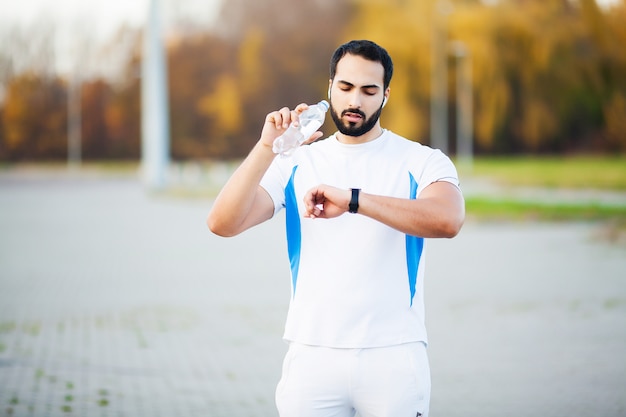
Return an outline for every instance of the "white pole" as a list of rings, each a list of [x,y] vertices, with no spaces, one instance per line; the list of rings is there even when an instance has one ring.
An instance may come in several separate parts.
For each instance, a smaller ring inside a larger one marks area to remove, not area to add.
[[[452,11],[452,6],[447,0],[438,0],[435,4],[433,17],[432,50],[431,85],[431,147],[438,149],[447,154],[448,150],[448,117],[447,100],[448,92],[447,88],[448,78],[448,69],[447,60],[448,56],[447,39],[447,17]]]
[[[141,93],[142,109],[142,176],[146,186],[152,189],[165,188],[169,163],[169,128],[166,55],[161,30],[160,0],[151,0],[144,35],[143,48]]]
[[[457,157],[460,165],[471,171],[473,164],[473,98],[472,75],[472,58],[469,50],[464,43],[457,41],[452,44],[454,54],[457,61]]]

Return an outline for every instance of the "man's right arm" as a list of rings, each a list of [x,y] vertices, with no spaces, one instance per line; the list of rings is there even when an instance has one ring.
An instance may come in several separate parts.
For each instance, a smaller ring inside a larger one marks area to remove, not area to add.
[[[309,106],[300,103],[293,111],[286,107],[270,113],[266,117],[261,137],[248,156],[237,169],[218,195],[209,213],[207,220],[207,225],[212,232],[221,236],[234,236],[272,217],[274,210],[274,204],[270,196],[259,184],[276,155],[271,151],[274,140],[286,130],[292,120],[297,120],[298,116]],[[306,143],[316,140],[322,136],[322,132],[316,132]]]
[[[274,209],[274,205],[270,196],[259,184],[262,178],[275,156],[271,148],[259,141],[248,156],[233,174],[218,195],[208,215],[207,224],[210,230],[217,235],[228,237],[236,235],[272,217]]]

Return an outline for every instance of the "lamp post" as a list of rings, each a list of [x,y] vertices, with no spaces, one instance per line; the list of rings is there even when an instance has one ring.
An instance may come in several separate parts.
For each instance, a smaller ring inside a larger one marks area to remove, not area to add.
[[[451,42],[451,49],[457,64],[456,69],[457,121],[457,157],[459,164],[471,171],[473,164],[473,97],[472,74],[472,59],[470,51],[463,42],[459,41]]]
[[[142,113],[142,145],[141,149],[142,175],[145,184],[152,189],[163,188],[166,184],[167,171],[169,164],[169,129],[167,81],[167,71],[165,54],[161,28],[160,0],[150,0],[149,13],[145,28],[143,49],[141,91]]]
[[[431,89],[431,147],[439,149],[446,154],[448,150],[448,120],[447,97],[448,93],[447,86],[447,77],[448,69],[447,60],[448,56],[447,39],[447,17],[452,11],[452,5],[446,0],[439,0],[434,4],[433,22],[432,45]]]

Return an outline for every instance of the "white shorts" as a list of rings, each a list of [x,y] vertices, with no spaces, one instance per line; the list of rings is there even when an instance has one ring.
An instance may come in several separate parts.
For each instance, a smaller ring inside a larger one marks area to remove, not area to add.
[[[419,342],[380,348],[356,349],[338,349],[308,346],[292,343],[284,359],[282,377],[276,389],[276,404],[281,417],[352,417],[356,415],[363,417],[428,417],[431,384],[428,360],[425,344]]]

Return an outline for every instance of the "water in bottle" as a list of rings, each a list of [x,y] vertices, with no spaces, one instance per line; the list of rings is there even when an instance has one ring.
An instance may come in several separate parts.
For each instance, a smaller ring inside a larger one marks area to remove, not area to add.
[[[329,107],[328,101],[322,99],[318,104],[310,106],[299,115],[299,124],[296,128],[292,123],[282,135],[275,139],[273,146],[273,152],[285,156],[289,155],[324,124],[325,114]]]

